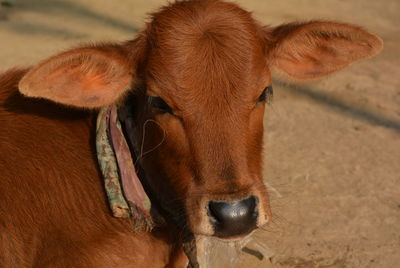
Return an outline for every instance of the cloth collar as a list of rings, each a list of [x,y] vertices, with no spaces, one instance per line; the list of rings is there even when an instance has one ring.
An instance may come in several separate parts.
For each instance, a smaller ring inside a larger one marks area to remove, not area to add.
[[[118,117],[117,107],[113,105],[101,108],[97,118],[96,137],[96,146],[98,162],[104,179],[104,184],[110,207],[114,217],[133,218],[135,232],[144,230],[149,231],[154,227],[154,222],[151,213],[151,202],[144,189],[137,175],[135,167],[133,163],[131,153],[123,132]]]

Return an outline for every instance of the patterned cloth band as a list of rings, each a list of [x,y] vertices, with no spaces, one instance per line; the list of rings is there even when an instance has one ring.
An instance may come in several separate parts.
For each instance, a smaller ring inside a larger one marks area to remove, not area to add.
[[[145,230],[149,231],[153,228],[154,224],[150,211],[151,209],[151,203],[137,175],[128,145],[126,141],[119,121],[116,107],[113,105],[101,109],[98,115],[96,133],[96,142],[97,156],[101,171],[104,179],[104,183],[108,199],[112,212],[115,217],[132,218],[134,223],[134,231],[140,231]]]

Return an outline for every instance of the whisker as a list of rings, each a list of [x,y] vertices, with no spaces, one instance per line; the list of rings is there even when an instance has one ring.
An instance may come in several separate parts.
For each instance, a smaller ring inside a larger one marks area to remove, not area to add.
[[[166,131],[161,126],[158,122],[152,119],[148,119],[144,122],[143,127],[142,139],[140,149],[140,153],[135,162],[135,167],[139,160],[143,159],[144,156],[158,148],[158,147],[162,145],[162,144],[165,140],[166,136]],[[156,124],[163,132],[163,136],[161,142],[159,142],[156,146],[149,150],[145,152],[143,152],[144,148],[144,144],[146,132],[146,127],[149,122],[152,122]]]

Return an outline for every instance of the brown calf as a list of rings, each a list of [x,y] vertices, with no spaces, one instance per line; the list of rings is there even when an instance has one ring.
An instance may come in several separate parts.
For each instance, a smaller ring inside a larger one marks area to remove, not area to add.
[[[261,156],[265,99],[272,93],[270,67],[275,67],[298,79],[310,79],[324,76],[341,69],[358,60],[378,54],[383,42],[377,37],[356,26],[341,23],[317,21],[287,24],[276,27],[263,27],[246,11],[234,4],[216,0],[192,1],[177,1],[153,14],[152,19],[134,40],[120,44],[100,44],[73,49],[50,58],[30,69],[13,69],[0,76],[0,164],[1,168],[0,191],[0,267],[186,267],[187,259],[182,252],[182,241],[185,234],[215,236],[224,239],[239,239],[268,222],[271,217],[267,192],[261,174],[262,160]],[[153,204],[166,220],[150,232],[133,233],[130,220],[112,217],[108,207],[96,158],[94,135],[95,109],[114,104],[122,110],[129,109],[134,130],[125,134],[140,144],[129,144],[140,152],[136,156],[142,170],[141,180]]]

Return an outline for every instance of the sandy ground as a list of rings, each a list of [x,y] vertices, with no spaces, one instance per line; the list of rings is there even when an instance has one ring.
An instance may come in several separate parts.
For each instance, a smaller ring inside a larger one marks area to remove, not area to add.
[[[274,221],[264,230],[257,234],[275,255],[271,260],[273,267],[323,268],[334,267],[379,267],[386,268],[399,267],[400,259],[400,51],[400,0],[284,0],[242,0],[237,2],[253,12],[262,23],[274,25],[295,20],[322,19],[340,20],[361,25],[381,36],[385,42],[385,48],[379,56],[357,64],[328,78],[310,83],[292,85],[276,80],[274,87],[274,100],[265,117],[265,178],[271,188]],[[15,0],[10,2],[0,1],[0,71],[13,66],[26,66],[66,48],[90,41],[131,39],[142,26],[147,13],[166,2],[162,0],[141,0],[119,1],[95,0]]]

